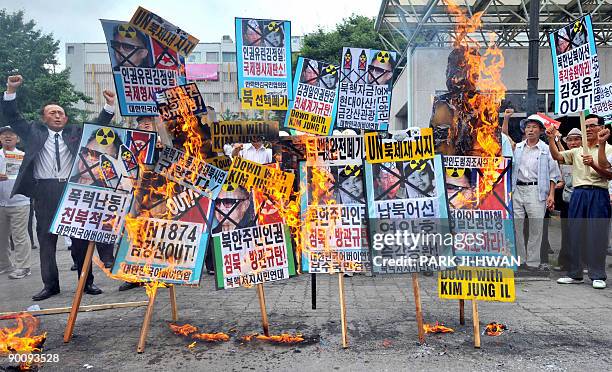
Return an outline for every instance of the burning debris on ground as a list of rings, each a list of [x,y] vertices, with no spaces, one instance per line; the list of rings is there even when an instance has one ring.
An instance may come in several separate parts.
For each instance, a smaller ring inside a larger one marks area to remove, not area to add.
[[[483,334],[485,334],[489,336],[498,336],[505,332],[504,331],[508,330],[508,329],[507,325],[495,322],[492,322],[488,324],[487,325],[483,331]]]
[[[26,313],[22,313],[14,316],[0,317],[0,320],[13,320],[17,322],[16,326],[0,328],[0,355],[8,355],[12,354],[22,356],[28,356],[27,361],[19,360],[19,364],[14,370],[23,371],[37,370],[36,358],[29,358],[29,356],[42,351],[42,347],[46,339],[46,332],[41,334],[36,334],[39,324],[39,320],[30,314]]]
[[[444,326],[444,324],[442,323],[437,322],[433,325],[426,323],[423,326],[425,333],[452,333],[456,332],[452,328]]]

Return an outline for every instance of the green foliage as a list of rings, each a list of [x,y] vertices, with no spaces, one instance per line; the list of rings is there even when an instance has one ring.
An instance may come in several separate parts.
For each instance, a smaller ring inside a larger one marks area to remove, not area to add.
[[[40,117],[39,112],[44,103],[51,101],[59,103],[65,110],[71,122],[79,122],[88,113],[73,106],[80,101],[91,103],[93,99],[76,90],[69,80],[69,69],[59,72],[55,72],[55,67],[58,63],[55,57],[59,49],[59,41],[55,40],[52,34],[43,34],[32,20],[24,21],[24,11],[9,13],[4,8],[0,12],[0,57],[0,78],[4,83],[9,75],[18,74],[23,75],[24,81],[18,92],[18,103],[21,111],[26,118],[35,119]]]
[[[353,14],[348,18],[343,19],[341,23],[337,24],[334,30],[327,32],[321,28],[314,32],[304,36],[303,42],[303,46],[300,52],[301,57],[338,64],[341,62],[343,47],[356,47],[376,49],[385,49],[374,28],[375,23],[375,19]]]

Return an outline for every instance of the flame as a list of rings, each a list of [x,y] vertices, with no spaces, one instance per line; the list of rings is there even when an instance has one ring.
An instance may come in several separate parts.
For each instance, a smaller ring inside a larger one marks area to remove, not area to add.
[[[203,333],[193,334],[190,336],[194,339],[211,342],[217,342],[221,341],[224,342],[229,341],[230,337],[230,336],[224,333],[220,332],[216,333]]]
[[[191,343],[187,346],[190,350],[194,348],[197,344],[198,343],[194,341],[194,342]]]
[[[470,131],[474,139],[472,152],[470,155],[490,158],[500,156],[501,152],[498,113],[501,102],[505,97],[506,88],[501,79],[501,72],[504,67],[504,58],[502,52],[494,42],[494,34],[489,34],[490,45],[482,55],[478,52],[481,46],[477,41],[471,38],[470,34],[480,29],[483,12],[479,12],[470,17],[452,0],[445,0],[449,11],[454,15],[456,24],[455,31],[454,50],[463,51],[466,86],[474,89],[464,89],[457,119],[465,121],[465,124],[470,126]],[[496,164],[488,161],[478,186],[478,199],[482,200],[484,196],[491,192],[497,179]]]
[[[178,335],[188,336],[189,335],[193,333],[197,332],[198,328],[190,324],[185,324],[181,326],[174,324],[169,324],[169,326],[174,333]]]
[[[15,354],[29,354],[42,351],[42,346],[46,339],[46,332],[40,335],[34,335],[39,325],[39,320],[30,314],[26,313],[21,313],[14,316],[0,318],[1,319],[15,319],[17,324],[13,327],[0,328],[0,355]],[[19,366],[19,370],[29,370],[33,367],[30,362],[22,362]]]
[[[506,325],[494,322],[493,322],[486,325],[484,333],[490,336],[497,336],[501,335],[504,331],[508,329]]]
[[[191,335],[192,340],[193,339],[210,342],[229,341],[230,336],[225,333],[220,332],[214,333],[196,333],[199,328],[190,324],[179,325],[175,324],[169,324],[170,329],[177,335],[187,336]],[[196,345],[195,341],[191,345]],[[190,348],[193,346],[189,346]]]
[[[268,342],[286,344],[294,344],[299,343],[304,341],[304,337],[300,334],[293,335],[285,333],[279,335],[275,335],[267,336],[258,334],[254,334],[243,336],[241,339],[246,342],[250,342],[255,338],[259,340]]]
[[[437,322],[433,325],[426,323],[423,326],[425,333],[454,333],[454,329],[445,326],[441,323]]]

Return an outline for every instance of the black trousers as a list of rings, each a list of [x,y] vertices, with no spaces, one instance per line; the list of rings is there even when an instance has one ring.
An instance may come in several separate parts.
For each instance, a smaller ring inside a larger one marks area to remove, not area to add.
[[[49,232],[52,221],[58,208],[63,191],[66,183],[50,180],[39,180],[34,192],[35,206],[35,210],[37,221],[37,234],[40,246],[39,249],[42,280],[46,289],[59,289],[59,277],[56,258],[56,247],[58,236]],[[86,253],[88,242],[81,239],[72,238],[71,255],[78,268],[78,275],[80,276]],[[90,270],[87,280],[87,285],[93,283],[93,276]]]

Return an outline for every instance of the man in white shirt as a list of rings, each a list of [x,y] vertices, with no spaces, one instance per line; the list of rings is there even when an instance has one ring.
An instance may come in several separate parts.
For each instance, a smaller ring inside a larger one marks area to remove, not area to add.
[[[231,155],[232,157],[239,156],[247,160],[253,161],[259,164],[267,164],[272,163],[272,150],[264,147],[263,143],[260,138],[260,140],[253,141],[250,145],[236,144],[233,147]]]
[[[0,274],[12,270],[9,275],[9,279],[21,279],[31,275],[30,266],[31,244],[28,232],[28,224],[30,209],[30,200],[25,196],[18,194],[11,197],[11,192],[15,182],[19,167],[23,159],[24,152],[16,149],[19,138],[11,126],[0,127],[0,142],[2,146],[0,153]],[[9,235],[11,236],[14,244],[14,251],[11,255]]]
[[[31,298],[35,301],[40,301],[60,293],[59,277],[56,259],[56,245],[58,236],[49,232],[51,224],[57,209],[79,147],[83,128],[75,125],[67,125],[68,119],[63,108],[59,104],[50,103],[43,106],[40,121],[27,122],[18,111],[15,99],[18,88],[22,85],[23,79],[19,74],[7,78],[7,88],[1,103],[3,114],[10,126],[24,142],[25,155],[14,185],[12,194],[21,194],[34,199],[37,224],[37,231],[40,247],[41,274],[44,285],[44,289]],[[107,125],[113,117],[115,94],[109,91],[103,91],[106,103],[97,120],[100,125]],[[79,277],[84,261],[88,242],[81,239],[72,238],[71,254],[77,263]],[[93,284],[93,276],[90,270],[84,292],[94,296],[103,292]]]

